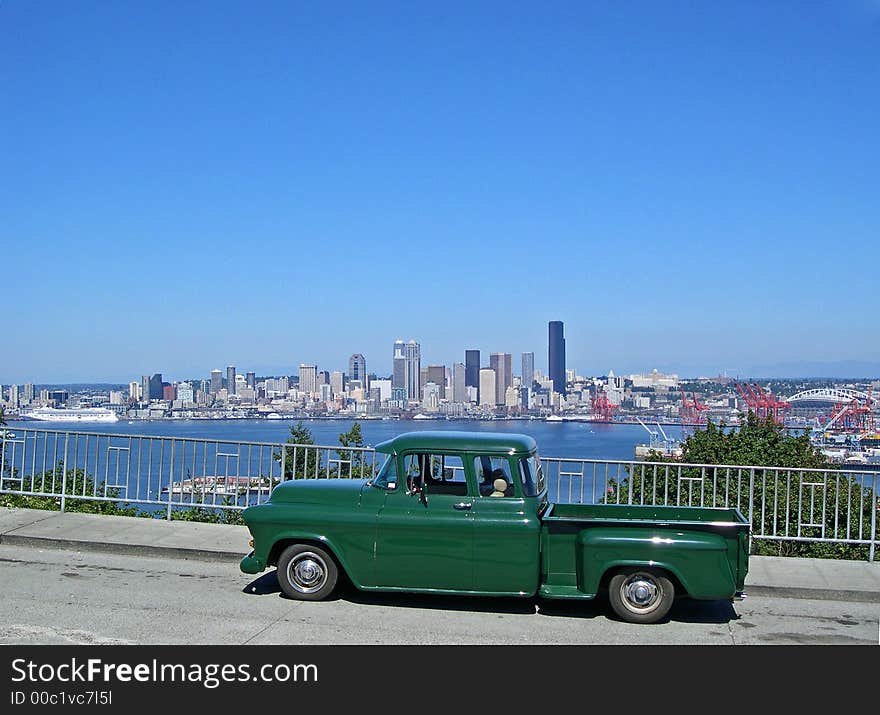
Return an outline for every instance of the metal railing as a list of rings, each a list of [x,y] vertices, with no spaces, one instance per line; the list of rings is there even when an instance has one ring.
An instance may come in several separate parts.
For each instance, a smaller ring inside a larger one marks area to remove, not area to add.
[[[266,501],[275,485],[286,479],[368,478],[377,472],[379,456],[373,449],[344,447],[59,431],[0,427],[0,492],[59,499],[63,511],[69,499],[129,504],[170,519],[176,510],[194,508],[237,510]],[[805,469],[774,467],[641,462],[541,457],[550,500],[557,502],[736,507],[750,520],[752,539],[796,543],[816,542],[864,547],[873,562],[878,542],[878,501],[880,472],[844,469]]]
[[[237,510],[266,501],[275,485],[286,479],[352,478],[372,475],[376,469],[376,452],[372,449],[256,442],[26,429],[16,428],[0,432],[0,492],[43,497],[58,497],[63,511],[71,499],[141,506],[154,513],[163,510],[170,520],[175,509],[194,507]]]
[[[541,457],[542,464],[552,500],[569,503],[603,503],[659,506],[664,505],[738,508],[751,523],[751,539],[782,542],[840,544],[866,547],[869,561],[873,561],[880,536],[878,525],[880,506],[880,471],[841,469],[815,469],[779,467],[551,458]]]

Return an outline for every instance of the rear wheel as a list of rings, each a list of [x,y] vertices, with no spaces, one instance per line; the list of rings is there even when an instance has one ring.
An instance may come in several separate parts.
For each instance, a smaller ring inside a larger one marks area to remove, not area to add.
[[[286,548],[277,561],[277,576],[280,588],[285,595],[298,600],[318,601],[326,599],[334,591],[338,578],[338,569],[332,556],[322,548],[308,544],[295,544]]]
[[[616,615],[628,622],[645,624],[657,622],[665,616],[671,608],[674,597],[674,586],[667,577],[655,570],[640,568],[634,568],[617,573],[611,579],[609,585],[609,600]]]

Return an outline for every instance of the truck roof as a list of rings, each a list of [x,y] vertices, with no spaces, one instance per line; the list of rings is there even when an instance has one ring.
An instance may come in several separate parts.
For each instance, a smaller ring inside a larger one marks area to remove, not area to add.
[[[383,453],[401,452],[415,450],[441,451],[484,452],[507,454],[514,453],[528,453],[536,450],[537,445],[534,439],[527,435],[512,433],[491,433],[447,430],[406,432],[375,446],[376,451]]]

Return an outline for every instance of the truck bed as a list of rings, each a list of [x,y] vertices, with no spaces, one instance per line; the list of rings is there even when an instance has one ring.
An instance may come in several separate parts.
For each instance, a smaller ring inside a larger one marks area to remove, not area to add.
[[[542,521],[574,521],[594,523],[625,522],[630,524],[687,525],[732,526],[738,525],[747,526],[748,520],[736,508],[719,508],[672,506],[612,505],[563,504],[551,503],[542,517]]]
[[[748,567],[748,521],[738,509],[671,506],[551,504],[542,515],[541,550],[542,576],[541,596],[553,598],[591,598],[597,594],[616,570],[636,566],[665,571],[678,583],[677,591],[701,599],[727,598],[742,590]]]

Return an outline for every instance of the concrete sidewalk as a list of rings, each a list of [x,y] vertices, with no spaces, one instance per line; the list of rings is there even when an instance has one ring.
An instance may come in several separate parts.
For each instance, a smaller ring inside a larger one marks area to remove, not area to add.
[[[238,560],[248,552],[249,533],[245,527],[192,522],[21,509],[0,508],[0,543],[9,545],[167,557],[214,561]],[[819,559],[751,556],[745,592],[759,596],[880,603],[880,563]]]

